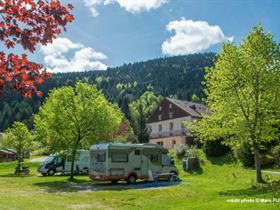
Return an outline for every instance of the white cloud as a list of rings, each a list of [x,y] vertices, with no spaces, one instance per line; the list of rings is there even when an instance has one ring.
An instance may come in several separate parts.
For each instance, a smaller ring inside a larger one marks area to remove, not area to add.
[[[41,51],[46,55],[53,55],[60,56],[60,55],[68,52],[69,50],[74,49],[78,49],[83,47],[83,45],[78,43],[74,43],[70,40],[66,38],[58,38],[52,41],[54,42],[45,46],[41,46]]]
[[[85,71],[96,70],[106,70],[107,66],[100,61],[108,58],[107,56],[101,52],[97,52],[92,48],[86,47],[79,43],[74,43],[70,40],[66,38],[57,38],[52,43],[45,46],[41,46],[40,50],[44,56],[44,61],[49,71],[54,73],[61,72]],[[69,59],[65,57],[67,53],[74,50],[74,56]]]
[[[123,8],[127,11],[135,14],[143,11],[149,11],[149,10],[158,8],[164,4],[168,2],[168,0],[116,0],[121,7]]]
[[[233,41],[233,37],[226,37],[220,27],[216,25],[210,26],[207,22],[203,21],[199,21],[187,20],[183,17],[181,20],[171,21],[166,27],[167,30],[171,32],[173,31],[176,33],[172,37],[165,41],[162,45],[162,53],[169,55],[183,55],[195,53],[203,51],[216,44],[226,41]]]
[[[103,1],[105,0],[83,0],[86,7],[90,7],[89,8],[91,12],[94,17],[98,16],[99,14],[96,8],[98,5],[106,3]]]
[[[89,8],[93,16],[95,17],[99,15],[99,13],[96,8],[100,5],[107,5],[117,3],[121,6],[120,7],[124,8],[125,10],[134,14],[139,13],[143,11],[149,11],[149,10],[158,8],[169,1],[170,0],[83,0],[85,5],[85,6]]]

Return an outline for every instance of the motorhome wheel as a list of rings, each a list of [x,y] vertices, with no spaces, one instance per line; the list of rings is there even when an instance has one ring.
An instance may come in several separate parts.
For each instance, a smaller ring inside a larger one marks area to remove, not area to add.
[[[135,184],[136,182],[136,176],[135,175],[131,175],[128,177],[128,181],[127,179],[128,184]]]
[[[55,170],[54,169],[50,169],[48,172],[49,177],[50,176],[53,176],[55,174]]]
[[[30,170],[28,169],[26,169],[25,174],[28,175],[30,174]]]
[[[85,174],[89,174],[89,168],[85,167],[83,170],[84,175]]]

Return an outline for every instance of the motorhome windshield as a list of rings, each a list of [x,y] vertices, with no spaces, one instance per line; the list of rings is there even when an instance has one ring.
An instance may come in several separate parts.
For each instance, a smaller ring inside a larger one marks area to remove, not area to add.
[[[43,162],[47,164],[53,162],[55,160],[56,156],[50,156]]]
[[[174,165],[174,162],[168,155],[164,154],[162,156],[162,164],[166,166]]]
[[[105,162],[106,160],[106,152],[104,151],[100,152],[102,151],[95,152],[97,151],[93,151],[95,161],[98,162]]]

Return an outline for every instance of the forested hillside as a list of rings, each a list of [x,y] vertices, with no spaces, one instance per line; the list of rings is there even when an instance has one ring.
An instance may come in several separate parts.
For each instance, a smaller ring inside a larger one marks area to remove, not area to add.
[[[215,53],[198,54],[155,59],[144,62],[140,62],[132,64],[125,64],[119,67],[110,68],[106,71],[97,71],[70,73],[64,73],[54,74],[52,78],[47,81],[39,88],[44,94],[42,98],[35,96],[31,99],[24,99],[16,93],[4,92],[4,94],[0,99],[0,132],[11,126],[14,121],[22,121],[32,128],[33,114],[38,112],[40,106],[51,89],[65,85],[74,85],[77,80],[96,84],[98,88],[102,90],[109,101],[117,102],[120,107],[125,106],[140,97],[144,92],[148,90],[153,92],[157,95],[168,96],[188,100],[195,99],[197,100],[203,96],[203,87],[201,83],[204,77],[204,69],[208,66],[213,66],[215,59]]]

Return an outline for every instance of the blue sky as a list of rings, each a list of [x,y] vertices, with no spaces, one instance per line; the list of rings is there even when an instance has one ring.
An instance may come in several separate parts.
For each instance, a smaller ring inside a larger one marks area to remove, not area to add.
[[[273,33],[276,41],[280,42],[280,1],[258,0],[208,0],[96,0],[63,0],[63,3],[72,3],[75,8],[73,12],[75,16],[75,21],[69,25],[68,30],[59,36],[60,38],[51,46],[39,48],[36,54],[32,56],[36,61],[42,63],[54,72],[60,71],[64,72],[73,70],[77,71],[81,71],[93,69],[101,69],[105,70],[108,66],[113,67],[125,63],[141,61],[166,56],[191,54],[192,53],[210,51],[219,52],[222,42],[232,40],[238,44],[250,31],[254,25],[261,23],[265,30]]]

